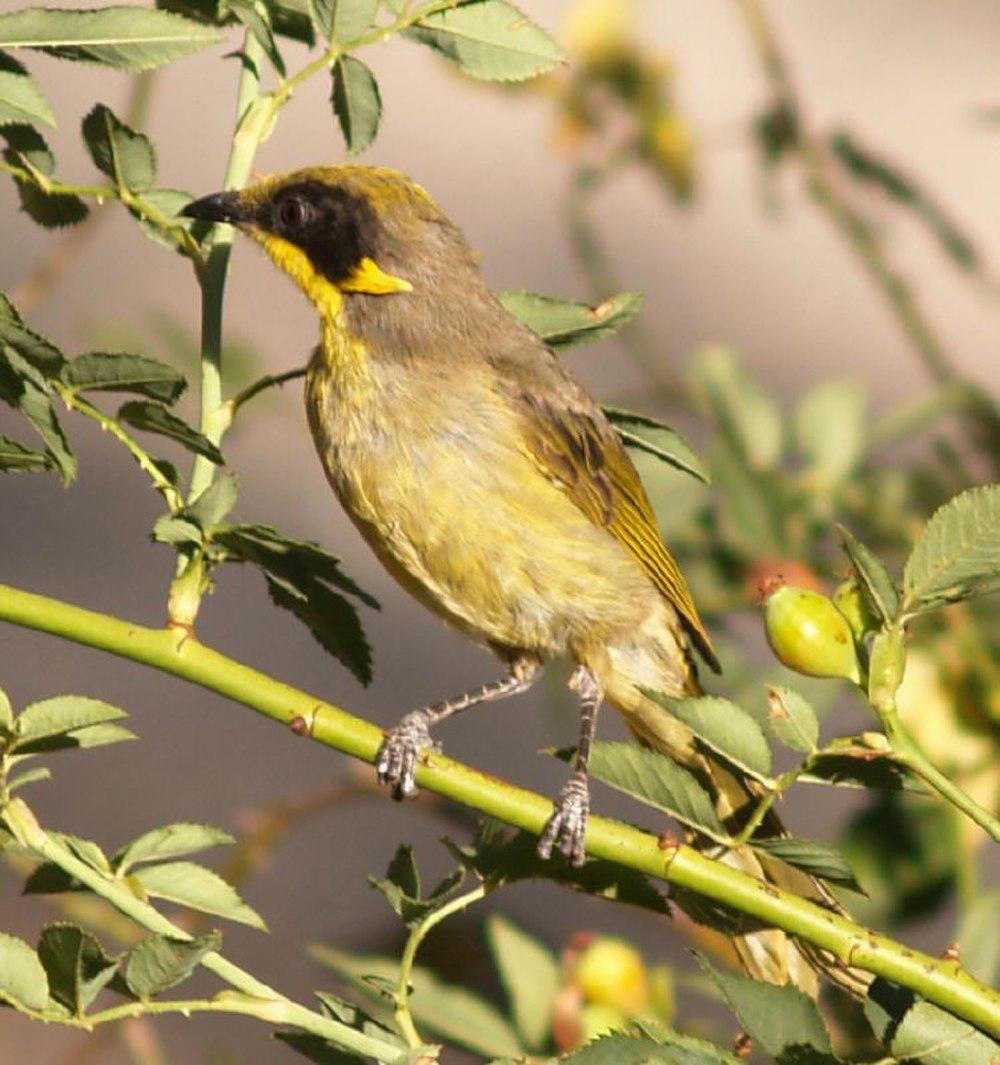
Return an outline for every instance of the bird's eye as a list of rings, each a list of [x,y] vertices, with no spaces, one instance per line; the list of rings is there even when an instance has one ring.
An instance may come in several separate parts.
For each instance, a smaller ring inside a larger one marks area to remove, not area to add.
[[[303,228],[310,220],[312,213],[312,207],[307,201],[298,196],[290,196],[282,201],[278,207],[278,217],[281,224],[287,230],[297,230]]]

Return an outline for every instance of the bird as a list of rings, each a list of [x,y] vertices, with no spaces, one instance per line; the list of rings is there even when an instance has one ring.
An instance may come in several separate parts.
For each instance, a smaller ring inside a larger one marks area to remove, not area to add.
[[[570,687],[579,703],[579,735],[571,770],[539,838],[538,854],[546,860],[559,850],[573,866],[583,865],[590,800],[588,765],[602,703],[614,705],[638,740],[689,768],[709,790],[726,825],[738,825],[755,806],[756,787],[698,745],[690,729],[641,689],[677,696],[701,694],[695,655],[718,671],[719,661],[679,566],[660,535],[653,508],[622,441],[598,405],[551,350],[500,303],[482,275],[479,258],[455,223],[422,187],[395,170],[354,164],[312,167],[266,177],[241,190],[222,191],[193,201],[180,212],[188,218],[232,225],[255,241],[309,298],[320,318],[320,339],[308,366],[305,391],[308,422],[327,479],[350,519],[389,573],[428,609],[498,657],[503,675],[477,689],[407,713],[386,735],[376,758],[377,777],[398,800],[416,793],[415,768],[435,745],[430,729],[458,712],[526,692],[550,659],[571,661]],[[777,983],[793,982],[814,995],[817,969],[827,964],[778,930],[746,927],[734,939],[746,971]],[[835,908],[826,887],[806,874],[742,847],[722,859]]]

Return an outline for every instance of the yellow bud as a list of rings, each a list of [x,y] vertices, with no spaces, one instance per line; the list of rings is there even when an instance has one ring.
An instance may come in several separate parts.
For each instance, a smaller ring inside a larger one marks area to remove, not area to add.
[[[636,18],[634,5],[626,0],[582,0],[570,12],[566,25],[565,38],[571,51],[589,63],[600,63],[630,50]]]
[[[689,197],[693,189],[695,160],[693,133],[687,121],[676,112],[660,111],[651,117],[643,132],[642,147],[645,155],[661,175],[666,179],[677,196]]]
[[[634,1016],[644,1011],[649,1004],[649,989],[646,970],[641,954],[624,940],[602,937],[593,941],[581,954],[575,967],[574,978],[589,1003],[613,1007],[628,1016]]]
[[[783,584],[769,593],[764,605],[766,635],[775,655],[787,667],[803,674],[820,677],[843,677],[857,682],[861,676],[852,631],[846,619],[826,596],[813,591]]]
[[[834,604],[848,622],[856,640],[861,641],[869,633],[877,630],[881,624],[869,609],[868,604],[855,579],[849,579],[838,586],[831,597]]]

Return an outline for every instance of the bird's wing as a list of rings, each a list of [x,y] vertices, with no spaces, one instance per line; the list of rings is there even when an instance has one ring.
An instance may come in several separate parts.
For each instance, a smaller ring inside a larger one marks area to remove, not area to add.
[[[608,529],[642,566],[662,594],[675,607],[704,659],[717,671],[718,660],[680,569],[660,536],[652,507],[625,447],[602,411],[546,351],[546,365],[528,369],[522,361],[502,367],[503,388],[513,403],[521,425],[523,446],[545,475],[561,487],[592,522]]]

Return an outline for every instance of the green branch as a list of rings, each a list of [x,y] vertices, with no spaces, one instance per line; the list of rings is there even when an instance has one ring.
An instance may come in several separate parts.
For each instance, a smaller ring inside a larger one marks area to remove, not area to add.
[[[752,916],[831,953],[842,965],[858,967],[909,989],[996,1037],[1000,1037],[1000,995],[965,971],[957,961],[934,958],[854,924],[849,919],[711,859],[686,845],[662,849],[656,836],[596,815],[591,820],[587,835],[587,853],[663,880]],[[239,702],[303,735],[371,764],[384,737],[381,729],[310,694],[227,657],[177,630],[148,628],[0,584],[0,620],[54,635],[160,669]],[[551,801],[432,752],[416,773],[421,787],[530,832],[539,834],[552,811]]]

